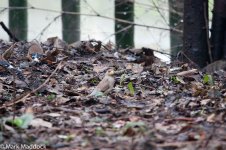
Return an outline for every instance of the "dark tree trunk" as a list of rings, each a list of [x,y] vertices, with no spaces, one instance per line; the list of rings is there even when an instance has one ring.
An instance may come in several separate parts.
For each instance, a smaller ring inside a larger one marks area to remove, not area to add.
[[[205,16],[208,17],[208,11],[204,11],[208,9],[208,1],[206,0],[185,0],[184,3],[184,35],[183,33],[184,39],[184,53],[187,58],[191,60],[195,63],[200,67],[204,67],[209,62],[209,58],[207,42],[208,37],[207,36],[206,21],[209,22],[205,20]]]
[[[27,9],[9,9],[9,26],[10,30],[15,36],[16,37],[20,40],[26,40],[27,38]],[[9,0],[9,7],[27,7],[27,1],[25,0]]]
[[[183,8],[184,0],[170,0],[168,1],[169,5],[169,19],[170,27],[174,28],[178,30],[183,30],[183,21],[182,23],[183,17]],[[171,54],[174,56],[176,56],[181,49],[182,51],[183,45],[183,34],[178,32],[172,31],[170,31],[170,38]]]
[[[66,42],[71,43],[80,40],[80,15],[70,14],[63,13],[62,16],[62,22],[63,34],[63,38]],[[63,11],[72,12],[80,12],[80,0],[62,0],[62,9]]]
[[[212,22],[211,39],[212,49],[213,59],[214,61],[222,59],[226,59],[226,1],[224,0],[215,0],[214,3],[213,18]]]
[[[129,24],[116,21],[115,22],[115,26],[116,40],[116,44],[121,47],[124,48],[130,47],[134,47],[134,26]],[[134,20],[134,2],[130,0],[115,0],[115,18],[117,18],[133,22]]]

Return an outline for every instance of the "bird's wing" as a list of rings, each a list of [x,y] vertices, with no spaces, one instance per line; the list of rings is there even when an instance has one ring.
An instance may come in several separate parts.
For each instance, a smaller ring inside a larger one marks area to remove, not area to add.
[[[96,89],[102,92],[103,92],[109,89],[110,85],[109,87],[109,79],[110,77],[109,76],[105,76],[97,86]]]

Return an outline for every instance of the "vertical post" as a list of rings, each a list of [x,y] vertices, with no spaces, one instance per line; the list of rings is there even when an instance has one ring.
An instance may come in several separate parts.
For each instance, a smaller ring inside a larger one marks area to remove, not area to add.
[[[183,21],[182,23],[183,15],[183,6],[184,0],[170,0],[168,1],[169,5],[169,19],[170,27],[174,28],[178,30],[183,30]],[[182,51],[183,45],[183,35],[184,34],[173,31],[170,31],[170,44],[171,54],[174,56],[176,56],[181,49]]]
[[[116,44],[121,47],[124,48],[130,47],[134,47],[134,26],[130,24],[126,23],[123,23],[116,20],[115,22]],[[126,20],[132,22],[134,21],[134,2],[129,0],[115,0],[115,18]]]
[[[78,14],[71,14],[63,13],[62,16],[62,26],[63,38],[66,42],[71,43],[80,40],[80,15]],[[69,12],[74,12],[79,13],[80,11],[80,0],[62,0],[62,11]]]
[[[27,38],[27,27],[28,29],[27,20],[27,9],[16,9],[10,8],[9,11],[9,27],[13,34],[20,40],[26,40]],[[9,7],[27,7],[27,1],[25,0],[9,0]]]

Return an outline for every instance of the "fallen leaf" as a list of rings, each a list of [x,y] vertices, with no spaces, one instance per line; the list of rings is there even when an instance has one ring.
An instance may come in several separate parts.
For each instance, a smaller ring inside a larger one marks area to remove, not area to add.
[[[43,127],[52,128],[52,123],[42,120],[44,119],[38,118],[36,118],[32,120],[30,124],[31,125],[34,127],[38,127],[42,126]]]

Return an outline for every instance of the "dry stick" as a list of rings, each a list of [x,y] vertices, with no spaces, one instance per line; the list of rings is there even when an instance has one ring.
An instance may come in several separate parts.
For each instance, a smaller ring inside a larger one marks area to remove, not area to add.
[[[57,66],[53,72],[51,74],[45,81],[43,84],[42,84],[37,88],[28,93],[24,93],[26,94],[21,96],[23,97],[15,98],[17,99],[12,102],[8,104],[2,104],[4,105],[0,107],[0,109],[10,106],[11,106],[18,103],[23,101],[24,103],[28,97],[32,94],[36,92],[42,88],[42,87],[46,85],[46,84],[50,79],[58,70],[61,66],[63,61],[61,61]]]
[[[170,25],[164,16],[159,9],[159,6],[158,8],[156,4],[153,0],[152,3],[157,11],[158,13],[161,17],[165,23],[166,25],[170,27]]]
[[[73,108],[73,110],[71,109],[59,107],[55,107],[49,106],[46,108],[53,110],[57,110],[70,113],[75,113],[73,114],[80,115],[81,114],[81,110]]]
[[[193,61],[182,51],[178,52],[185,57],[189,62],[198,68],[201,68]]]
[[[54,17],[54,19],[45,26],[42,30],[36,37],[35,39],[39,38],[38,37],[38,36],[42,36],[46,30],[50,27],[52,23],[56,21],[60,16],[61,18],[61,15],[57,15],[59,16]]]
[[[14,48],[17,43],[16,41],[13,45],[11,45],[7,50],[6,49],[2,55],[3,58],[7,60],[9,59],[12,53]]]
[[[217,126],[216,126],[214,122],[214,125],[209,137],[205,140],[207,141],[204,141],[202,148],[206,149],[209,143],[213,138],[215,134]]]
[[[8,35],[9,35],[10,39],[14,40],[16,42],[20,41],[15,37],[14,33],[13,35],[12,32],[7,28],[5,24],[1,21],[0,24],[4,30],[5,30]]]
[[[211,64],[213,61],[211,50],[211,46],[209,38],[209,26],[207,17],[206,13],[207,15],[206,6],[205,8],[206,4],[205,2],[203,3],[204,7],[204,16],[206,28],[206,32],[207,36],[206,35],[207,39],[207,41],[208,51]]]
[[[176,74],[178,76],[187,76],[197,73],[199,71],[196,69],[190,69],[192,70],[183,71]]]
[[[109,38],[114,35],[116,35],[129,29],[134,25],[129,25],[116,32],[106,37],[103,41]]]

